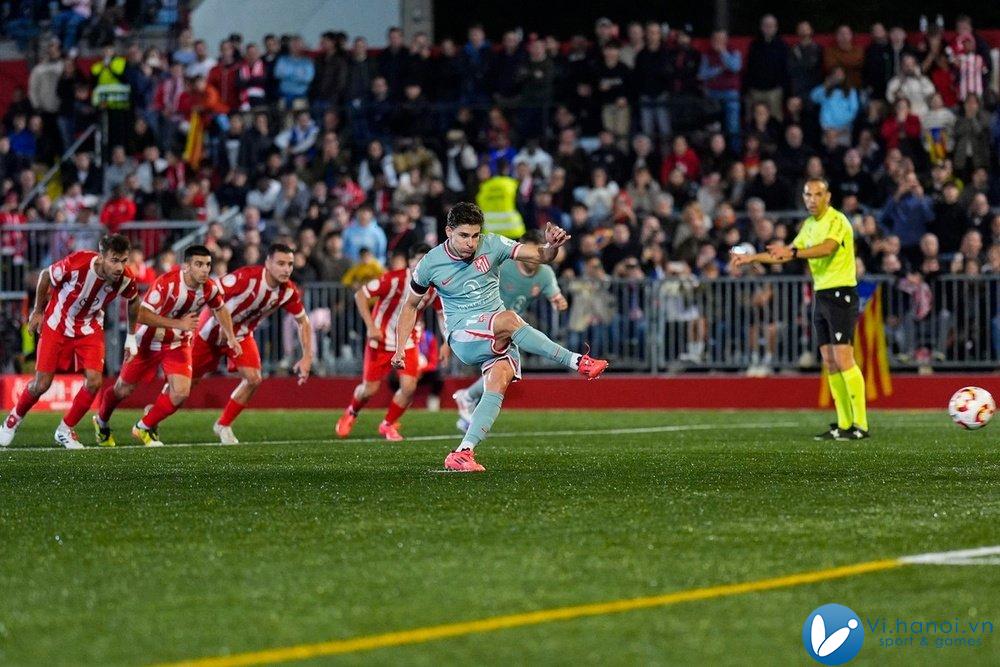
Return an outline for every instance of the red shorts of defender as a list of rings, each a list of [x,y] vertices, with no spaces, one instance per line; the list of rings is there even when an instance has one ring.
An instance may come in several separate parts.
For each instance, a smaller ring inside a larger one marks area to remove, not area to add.
[[[206,341],[199,336],[195,336],[193,348],[193,378],[199,378],[216,370],[223,355],[229,359],[228,368],[231,373],[241,367],[249,367],[261,370],[261,361],[257,345],[253,337],[248,337],[240,341],[241,351],[238,356],[234,356],[231,348],[227,345],[218,345]]]
[[[386,377],[392,369],[391,362],[394,352],[385,350],[380,348],[376,349],[366,345],[365,352],[362,379],[366,382],[380,381]],[[404,362],[404,368],[397,371],[399,375],[405,375],[415,377],[419,377],[419,356],[417,348],[413,347],[405,351]]]
[[[67,337],[43,324],[36,356],[36,371],[44,373],[55,373],[61,371],[70,371],[89,370],[103,373],[104,365],[105,348],[104,331],[98,331],[84,336]]]
[[[140,348],[137,355],[129,358],[123,365],[120,372],[120,378],[124,383],[133,385],[152,379],[157,368],[162,368],[165,376],[180,375],[190,378],[192,374],[192,349],[190,345],[184,345],[180,347],[172,349],[151,350]]]

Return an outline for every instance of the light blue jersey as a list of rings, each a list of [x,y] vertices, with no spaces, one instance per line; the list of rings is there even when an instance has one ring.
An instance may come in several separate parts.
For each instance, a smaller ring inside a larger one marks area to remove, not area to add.
[[[539,296],[543,296],[547,299],[551,299],[561,293],[554,270],[549,265],[539,265],[535,274],[528,276],[523,273],[519,264],[514,261],[502,263],[499,274],[501,298],[505,306],[519,314],[523,315]]]
[[[508,359],[515,371],[515,377],[520,378],[520,356],[516,345],[509,341],[505,347],[498,348],[492,330],[493,317],[507,309],[500,295],[500,271],[502,265],[513,258],[521,244],[495,234],[483,233],[473,259],[465,260],[451,253],[446,242],[435,247],[423,257],[411,274],[411,285],[415,292],[422,293],[431,286],[435,287],[441,299],[447,329],[445,337],[456,357],[466,364],[479,365],[483,372],[502,359]]]
[[[520,244],[495,234],[485,233],[480,238],[479,245],[473,258],[465,260],[451,253],[446,242],[439,244],[424,256],[412,272],[412,284],[424,289],[434,285],[441,299],[448,331],[455,331],[468,316],[502,311],[506,309],[500,295],[500,283],[499,272],[502,264],[512,258]]]

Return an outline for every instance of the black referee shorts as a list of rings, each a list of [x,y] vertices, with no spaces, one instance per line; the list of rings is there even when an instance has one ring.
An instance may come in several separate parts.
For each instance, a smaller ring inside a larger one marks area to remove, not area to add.
[[[815,301],[813,314],[813,324],[816,338],[818,345],[835,344],[852,344],[855,327],[859,314],[859,299],[856,287],[840,287],[821,290],[815,292]]]

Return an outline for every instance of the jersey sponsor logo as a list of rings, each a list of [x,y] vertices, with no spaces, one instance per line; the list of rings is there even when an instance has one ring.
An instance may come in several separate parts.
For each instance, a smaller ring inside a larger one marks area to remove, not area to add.
[[[489,257],[485,255],[482,255],[474,260],[473,265],[480,273],[485,273],[489,271],[491,265]]]

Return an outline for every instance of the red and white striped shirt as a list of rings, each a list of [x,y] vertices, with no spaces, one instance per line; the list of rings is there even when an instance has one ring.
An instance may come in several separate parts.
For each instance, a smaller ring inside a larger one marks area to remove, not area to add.
[[[274,288],[268,287],[266,280],[266,267],[257,265],[240,268],[224,276],[221,281],[225,302],[232,316],[234,332],[240,341],[251,335],[260,321],[280,308],[297,318],[306,316],[298,288],[291,280]],[[199,333],[202,339],[217,344],[223,344],[225,340],[220,324],[213,318],[204,323]]]
[[[210,278],[202,285],[193,289],[187,286],[180,268],[176,266],[174,269],[156,279],[150,287],[142,301],[141,306],[158,315],[174,319],[178,319],[190,313],[196,313],[206,306],[214,311],[224,307],[223,293],[221,288],[215,280]],[[164,349],[175,349],[190,344],[193,337],[192,332],[174,328],[159,327],[143,324],[135,330],[140,350],[157,351]]]
[[[45,311],[45,323],[49,328],[70,338],[102,332],[106,305],[117,296],[129,301],[138,295],[137,284],[131,271],[127,266],[122,276],[115,283],[110,283],[98,276],[94,267],[99,254],[92,251],[77,251],[54,263],[48,269],[53,290]]]
[[[377,299],[372,311],[373,322],[382,334],[382,344],[372,339],[368,343],[372,348],[392,352],[396,351],[396,328],[406,290],[411,278],[410,269],[398,269],[384,274],[379,278],[371,280],[361,288],[364,297]],[[432,286],[422,297],[418,310],[423,310],[431,303],[436,311],[441,311],[441,304]],[[417,345],[422,327],[416,326],[406,344],[405,349],[410,349]]]

